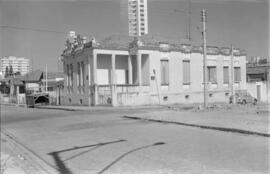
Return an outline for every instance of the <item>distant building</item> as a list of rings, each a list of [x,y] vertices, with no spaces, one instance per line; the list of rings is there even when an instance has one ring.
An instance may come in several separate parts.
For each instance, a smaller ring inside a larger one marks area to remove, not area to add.
[[[202,103],[204,94],[203,73],[203,60],[202,47],[199,43],[197,46],[189,43],[184,44],[178,41],[173,41],[155,37],[149,35],[145,35],[138,38],[119,36],[115,36],[109,37],[101,41],[93,41],[75,46],[67,46],[62,55],[65,76],[64,89],[64,98],[63,103],[70,105],[110,105],[114,106],[127,105],[144,105],[163,104],[186,103]],[[207,46],[207,73],[209,102],[229,102],[229,98],[231,91],[230,84],[234,84],[235,91],[246,91],[246,55],[245,51],[238,49],[234,50],[233,68],[231,65],[231,52],[230,48]],[[234,71],[234,81],[232,81],[231,72],[232,67]]]
[[[261,64],[257,63],[248,63],[247,66],[247,89],[249,93],[259,101],[268,102],[270,101],[270,91],[269,77],[270,69],[270,63]]]
[[[0,59],[0,70],[4,76],[6,72],[6,67],[10,68],[12,65],[13,73],[17,73],[18,72],[22,75],[23,75],[27,73],[31,70],[31,66],[30,60],[22,57],[18,57],[10,56],[9,57],[5,57]]]
[[[147,0],[128,0],[128,10],[129,28],[129,36],[139,36],[143,35],[148,34],[148,15],[147,4]]]

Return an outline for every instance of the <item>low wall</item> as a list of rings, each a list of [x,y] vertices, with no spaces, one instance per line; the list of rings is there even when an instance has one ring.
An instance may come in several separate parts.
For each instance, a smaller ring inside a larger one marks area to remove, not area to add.
[[[260,82],[247,82],[247,90],[253,97],[258,98],[257,87],[258,86],[260,86],[261,100],[263,102],[269,102],[270,100],[270,90],[269,85],[270,87],[269,81],[267,85],[267,81],[262,81]]]
[[[119,106],[140,105],[153,105],[160,104],[164,105],[171,104],[186,104],[199,103],[203,103],[204,101],[204,93],[202,92],[194,92],[190,93],[171,93],[159,95],[157,94],[141,93],[143,94],[135,93],[118,93],[117,96],[117,101]],[[222,102],[229,103],[229,98],[230,94],[229,91],[209,91],[208,94],[208,101],[209,103]]]

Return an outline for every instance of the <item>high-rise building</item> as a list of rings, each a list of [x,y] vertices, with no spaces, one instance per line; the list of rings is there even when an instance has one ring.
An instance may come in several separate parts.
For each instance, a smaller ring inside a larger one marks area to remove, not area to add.
[[[129,28],[129,36],[139,36],[143,35],[148,34],[148,19],[147,4],[147,0],[129,0],[128,3],[128,10]]]
[[[20,57],[8,56],[10,57],[5,57],[0,59],[0,73],[1,71],[3,75],[5,75],[6,69],[7,66],[9,69],[11,65],[12,67],[13,73],[20,72],[21,75],[23,75],[29,72],[31,68],[31,64],[29,59],[24,58]]]

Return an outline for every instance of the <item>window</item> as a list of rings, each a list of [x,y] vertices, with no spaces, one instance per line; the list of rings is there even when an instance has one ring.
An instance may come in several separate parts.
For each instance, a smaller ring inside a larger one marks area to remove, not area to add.
[[[240,82],[241,80],[241,71],[240,67],[234,67],[234,82]]]
[[[183,84],[185,85],[189,85],[190,83],[190,61],[188,60],[183,60]]]
[[[169,61],[167,60],[161,60],[161,85],[169,85]]]
[[[225,84],[229,84],[229,67],[225,66],[223,68],[223,83]]]
[[[70,85],[73,86],[73,66],[74,65],[70,64]]]
[[[216,71],[216,67],[214,66],[208,66],[207,69],[207,82],[216,83],[217,83],[217,82],[216,73],[217,75]]]
[[[84,70],[85,72],[84,67],[84,62],[81,62],[81,85],[84,86],[85,82],[84,81],[84,77],[85,73]]]
[[[67,81],[67,86],[71,85],[70,84],[70,75],[69,71],[70,73],[69,65],[67,65],[66,74],[67,72],[67,79],[66,83]]]
[[[77,66],[77,86],[81,86],[81,75],[80,64],[78,61]]]

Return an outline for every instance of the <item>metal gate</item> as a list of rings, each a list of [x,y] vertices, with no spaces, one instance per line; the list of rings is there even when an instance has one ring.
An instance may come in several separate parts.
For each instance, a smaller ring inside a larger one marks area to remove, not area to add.
[[[99,85],[97,86],[98,98],[98,104],[101,105],[111,105],[112,103],[112,97],[111,86],[109,85]]]

